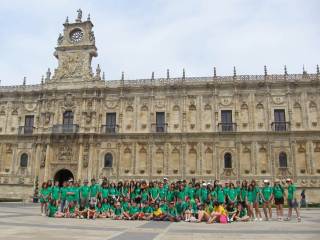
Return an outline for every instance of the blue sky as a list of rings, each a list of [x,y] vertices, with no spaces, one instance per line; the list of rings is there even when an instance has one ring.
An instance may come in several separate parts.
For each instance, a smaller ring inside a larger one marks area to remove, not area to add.
[[[164,77],[168,67],[172,77],[182,76],[182,69],[186,68],[186,76],[211,76],[215,65],[218,75],[232,75],[234,64],[238,74],[263,74],[263,66],[267,65],[270,73],[283,73],[283,65],[287,65],[288,73],[301,73],[303,63],[308,72],[315,72],[316,64],[320,64],[320,13],[320,1],[316,0],[183,0],[72,0],[68,1],[58,0],[0,0],[0,54],[0,75],[1,85],[11,85],[22,84],[24,75],[27,77],[27,84],[38,84],[49,66],[52,70],[58,65],[53,55],[58,35],[62,30],[66,15],[71,20],[75,20],[77,8],[82,8],[84,18],[90,12],[94,28],[99,57],[93,60],[93,70],[99,62],[107,80],[120,79],[123,70],[127,79],[149,78],[154,70],[156,77]]]

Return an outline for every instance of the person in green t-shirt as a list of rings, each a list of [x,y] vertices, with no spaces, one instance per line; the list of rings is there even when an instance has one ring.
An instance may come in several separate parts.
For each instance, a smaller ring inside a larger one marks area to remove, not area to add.
[[[288,204],[288,216],[286,219],[287,221],[291,220],[292,214],[292,209],[294,209],[296,213],[297,217],[297,219],[300,223],[301,219],[301,218],[298,206],[298,202],[296,196],[296,187],[293,182],[292,179],[288,178],[287,180],[286,178],[286,182],[288,186],[288,200],[287,198]]]
[[[251,184],[248,185],[247,197],[247,201],[246,206],[247,204],[248,216],[252,219],[250,220],[254,220],[254,213],[253,209],[254,197],[255,192],[254,191],[254,186]]]
[[[67,188],[66,199],[68,203],[69,205],[69,203],[74,201],[75,197],[75,189],[74,184],[72,178],[71,180],[70,178],[69,183]]]
[[[164,220],[166,221],[175,222],[179,222],[181,219],[178,215],[176,207],[175,208],[174,202],[170,202],[169,205],[168,212],[167,210],[166,216]]]
[[[68,187],[69,183],[66,181],[64,181],[62,186],[60,190],[60,199],[61,201],[60,206],[60,210],[61,212],[65,212],[65,208],[67,204],[67,197]]]
[[[159,191],[158,187],[156,183],[151,182],[149,185],[149,195],[151,199],[152,202],[156,202],[159,198]]]
[[[135,201],[132,201],[131,205],[130,205],[128,213],[124,213],[124,219],[129,220],[136,220],[138,217],[140,212],[140,208],[139,207]]]
[[[141,215],[140,219],[143,220],[152,220],[154,208],[147,202],[144,202],[142,205],[142,209],[143,215]]]
[[[284,190],[280,183],[280,180],[278,179],[276,179],[274,183],[273,189],[274,201],[274,202],[276,206],[276,211],[277,217],[279,221],[282,221],[283,217],[283,213],[284,195]]]
[[[54,186],[52,187],[51,192],[51,199],[56,200],[54,201],[58,201],[60,198],[60,192],[59,181],[56,181]]]
[[[273,189],[270,185],[270,181],[268,180],[264,180],[264,185],[261,191],[262,194],[261,195],[263,203],[263,209],[266,220],[267,221],[272,218],[272,207],[273,193]],[[267,210],[268,208],[268,212]],[[269,212],[269,216],[268,214]]]
[[[120,202],[117,202],[115,205],[113,219],[115,220],[119,220],[123,219],[123,214],[124,212],[122,207],[121,206]]]
[[[237,190],[235,188],[234,183],[231,182],[229,186],[229,191],[227,193],[228,204],[236,204],[237,200]]]
[[[91,179],[90,192],[90,197],[89,202],[90,200],[90,204],[92,204],[96,205],[99,192],[100,192],[100,186],[96,181],[95,179]]]
[[[83,185],[81,186],[79,190],[80,194],[80,204],[85,205],[83,206],[87,207],[89,206],[89,202],[90,188],[88,185],[88,181],[86,178],[83,182]]]
[[[48,189],[47,183],[45,181],[42,185],[40,192],[40,196],[41,210],[41,214],[42,216],[46,216],[47,215],[48,205],[49,198],[51,193],[51,189]]]
[[[52,199],[51,199],[49,203],[48,210],[48,217],[62,218],[64,215],[63,213],[58,211],[58,204],[56,200]]]
[[[202,183],[202,187],[200,189],[200,200],[203,204],[204,203],[207,201],[208,197],[208,192],[207,185],[206,183]]]
[[[257,220],[262,221],[262,217],[261,212],[259,207],[261,196],[261,192],[260,188],[257,184],[255,180],[253,180],[252,179],[251,184],[253,188],[253,207],[255,210],[255,220]]]
[[[222,205],[225,203],[225,196],[223,191],[222,186],[220,183],[217,183],[215,191],[216,191],[217,199],[218,203]]]
[[[98,201],[95,207],[95,212],[96,218],[106,218],[106,216],[105,209],[103,207],[101,202],[99,201]]]

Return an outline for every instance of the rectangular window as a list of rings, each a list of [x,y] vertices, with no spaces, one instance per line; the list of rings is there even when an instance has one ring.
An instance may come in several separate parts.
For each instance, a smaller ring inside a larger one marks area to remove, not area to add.
[[[283,109],[277,109],[275,110],[274,111],[274,130],[277,131],[286,131],[287,125],[286,127],[285,110]]]
[[[156,112],[156,132],[165,132],[165,112]]]
[[[72,111],[66,111],[65,113],[64,111],[63,118],[63,125],[73,125],[73,120],[74,116]]]
[[[28,115],[26,116],[25,117],[25,123],[24,130],[24,134],[31,134],[33,133],[34,119],[34,115]]]
[[[116,127],[116,112],[110,112],[112,113],[107,113],[106,116],[106,131],[110,133],[115,133]]]
[[[221,130],[224,132],[232,132],[233,130],[232,114],[232,110],[222,110],[221,113]]]

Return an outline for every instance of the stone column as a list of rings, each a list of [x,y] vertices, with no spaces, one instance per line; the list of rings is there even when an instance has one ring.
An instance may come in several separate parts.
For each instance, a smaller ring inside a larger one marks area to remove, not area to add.
[[[45,166],[44,177],[44,181],[46,181],[50,179],[49,172],[50,168],[50,164],[51,160],[50,162],[51,158],[50,160],[51,155],[50,157],[51,153],[51,147],[49,143],[48,143],[46,147],[46,157]]]
[[[36,143],[36,155],[34,169],[35,176],[38,176],[39,178],[40,168],[41,154],[41,150],[42,144],[38,143]]]
[[[81,143],[83,142],[79,143],[79,149],[78,164],[77,176],[77,180],[81,180],[82,178],[82,174],[83,158],[83,143]]]
[[[93,174],[93,164],[94,160],[93,162],[94,152],[94,144],[92,143],[90,143],[89,154],[88,169],[88,176],[89,182],[91,178],[92,180]]]
[[[18,155],[17,157],[17,151],[18,145],[16,144],[12,144],[13,150],[12,158],[11,167],[11,172],[12,174],[16,174],[16,169],[18,166],[17,161],[18,163],[17,159]]]

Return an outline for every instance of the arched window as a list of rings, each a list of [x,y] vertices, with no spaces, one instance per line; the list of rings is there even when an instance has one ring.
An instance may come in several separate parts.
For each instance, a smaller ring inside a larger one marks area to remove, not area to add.
[[[111,153],[107,153],[104,158],[104,167],[107,168],[112,168],[113,164],[113,157]]]
[[[229,169],[232,168],[232,157],[231,153],[225,153],[224,156],[224,167],[225,169]]]
[[[279,167],[282,168],[287,168],[287,154],[285,152],[281,152],[279,155]]]
[[[28,166],[28,155],[25,153],[23,153],[20,158],[20,167],[23,167],[24,168]]]

